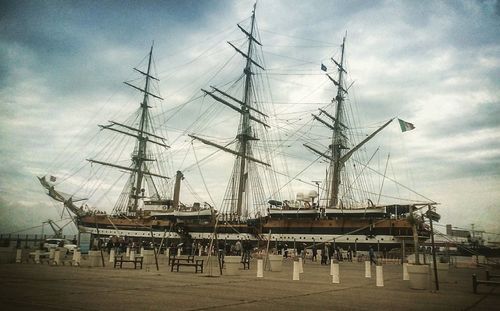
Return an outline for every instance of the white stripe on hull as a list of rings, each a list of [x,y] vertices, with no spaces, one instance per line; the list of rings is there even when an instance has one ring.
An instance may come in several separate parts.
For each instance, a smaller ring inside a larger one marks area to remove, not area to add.
[[[364,235],[330,235],[308,234],[271,234],[271,242],[298,242],[313,243],[332,242],[335,240],[336,243],[363,244],[379,245],[400,244],[400,240],[391,235],[378,235],[371,238]],[[151,231],[127,230],[105,229],[99,229],[99,235],[114,235],[132,237],[138,237],[151,238]],[[217,238],[220,240],[234,241],[239,240],[246,240],[257,241],[258,239],[255,235],[247,233],[219,233]],[[166,233],[157,231],[152,233],[155,238],[167,238],[180,239],[179,233],[173,232]],[[213,234],[205,232],[190,232],[191,239],[211,239]],[[97,234],[97,229],[94,227],[88,227],[80,226],[80,231],[88,233]],[[268,240],[270,234],[261,234],[261,240]]]
[[[136,237],[140,237],[151,238],[151,232],[149,231],[134,230],[110,229],[100,228],[98,231],[96,227],[90,227],[80,226],[80,231],[86,233],[91,233],[97,235],[97,230],[100,235],[119,236]],[[180,239],[179,233],[173,232],[163,232],[153,231],[153,236],[156,238],[163,238],[163,237],[167,238]]]

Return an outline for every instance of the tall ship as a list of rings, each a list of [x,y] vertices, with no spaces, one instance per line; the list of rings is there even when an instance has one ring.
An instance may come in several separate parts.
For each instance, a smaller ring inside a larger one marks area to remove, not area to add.
[[[284,243],[288,245],[322,243],[335,243],[341,247],[362,250],[374,245],[387,250],[401,246],[404,240],[413,241],[412,227],[406,217],[422,208],[435,205],[433,201],[413,201],[408,203],[380,204],[380,193],[369,190],[362,176],[369,168],[369,162],[357,156],[359,151],[395,119],[388,120],[370,134],[359,139],[359,128],[349,116],[351,112],[347,99],[350,86],[346,80],[347,68],[344,57],[346,43],[344,37],[338,59],[331,58],[335,74],[324,74],[335,89],[335,95],[330,104],[311,116],[311,120],[328,131],[329,143],[325,146],[313,140],[300,146],[301,153],[316,159],[313,164],[327,163],[325,178],[314,182],[316,186],[307,193],[299,193],[288,199],[283,192],[284,186],[290,182],[280,178],[276,163],[278,159],[276,131],[272,130],[272,111],[265,106],[261,89],[269,85],[261,78],[266,66],[261,52],[262,44],[257,30],[254,7],[246,26],[237,25],[246,41],[227,42],[243,62],[243,71],[234,82],[206,86],[201,89],[203,97],[210,105],[234,114],[230,119],[239,120],[234,129],[223,128],[235,136],[228,142],[213,141],[210,131],[217,127],[198,126],[202,134],[190,131],[194,126],[185,131],[191,144],[201,144],[213,151],[205,159],[219,156],[219,152],[232,158],[232,168],[218,163],[216,171],[230,171],[221,203],[215,203],[208,189],[209,200],[185,204],[181,195],[185,172],[166,169],[170,144],[152,121],[150,99],[163,100],[154,90],[153,83],[159,81],[152,72],[153,48],[149,52],[145,69],[133,69],[145,79],[142,85],[124,82],[143,96],[135,115],[124,122],[113,121],[100,126],[101,130],[131,139],[133,147],[128,165],[107,159],[87,158],[89,164],[118,170],[127,179],[111,213],[101,212],[86,205],[87,198],[61,191],[55,178],[51,176],[39,177],[39,181],[51,198],[63,204],[73,216],[80,232],[90,233],[94,237],[117,236],[140,240],[165,238],[188,245],[196,241],[205,241],[215,238],[228,241],[247,240],[256,245],[260,242]],[[421,239],[426,239],[430,233],[422,223],[418,228]],[[223,122],[220,110],[214,110],[213,119]],[[200,171],[203,184],[212,177]],[[402,129],[411,125],[399,119]],[[206,123],[207,119],[201,119],[199,123]],[[308,171],[303,169],[302,174],[307,175]]]

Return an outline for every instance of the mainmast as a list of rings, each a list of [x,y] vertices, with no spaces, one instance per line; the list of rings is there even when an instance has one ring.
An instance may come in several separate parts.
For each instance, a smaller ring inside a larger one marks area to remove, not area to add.
[[[251,127],[249,123],[249,115],[250,117],[249,109],[251,97],[251,76],[252,74],[251,69],[252,51],[255,16],[256,3],[255,2],[251,20],[251,27],[249,36],[249,42],[247,52],[247,56],[246,65],[244,70],[245,76],[244,95],[242,109],[242,120],[241,133],[238,134],[238,138],[240,142],[240,148],[239,153],[243,155],[247,155],[248,145],[250,139],[253,139],[251,135]],[[242,213],[243,196],[245,192],[248,174],[246,174],[246,158],[242,156],[240,160],[239,181],[237,199],[237,215],[241,217]]]
[[[212,86],[212,91],[201,90],[214,99],[240,113],[240,123],[239,130],[236,137],[238,141],[238,147],[236,151],[193,135],[191,137],[209,145],[213,146],[237,156],[230,184],[231,210],[239,216],[244,216],[246,212],[243,207],[245,203],[245,197],[248,189],[249,165],[250,161],[267,166],[271,165],[253,157],[252,147],[252,142],[258,140],[253,134],[251,122],[256,122],[265,127],[269,127],[263,120],[267,115],[252,106],[252,77],[255,73],[251,70],[254,66],[264,70],[264,67],[257,62],[252,58],[255,44],[263,46],[255,37],[255,18],[256,4],[254,4],[251,19],[250,31],[248,31],[239,25],[236,26],[248,37],[248,45],[246,53],[238,48],[230,42],[228,42],[236,51],[246,59],[245,67],[243,71],[245,76],[243,92],[243,98],[240,100],[221,90]],[[236,200],[236,206],[232,205]],[[213,93],[217,93],[223,96],[216,95]]]

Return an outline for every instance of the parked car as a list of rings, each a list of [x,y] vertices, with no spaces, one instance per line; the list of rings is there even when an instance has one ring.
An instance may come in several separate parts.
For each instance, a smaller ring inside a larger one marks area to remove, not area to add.
[[[44,242],[43,247],[47,251],[53,248],[62,247],[63,247],[67,250],[67,254],[68,252],[72,252],[78,247],[70,241],[65,239],[55,238],[50,238],[52,239],[48,239]]]

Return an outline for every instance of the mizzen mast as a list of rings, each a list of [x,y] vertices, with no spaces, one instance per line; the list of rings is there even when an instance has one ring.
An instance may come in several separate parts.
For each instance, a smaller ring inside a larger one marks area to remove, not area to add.
[[[346,38],[344,36],[341,48],[341,52],[340,63],[331,57],[331,59],[338,69],[338,79],[336,80],[327,73],[328,78],[337,88],[337,92],[335,98],[331,101],[336,103],[336,108],[334,116],[322,109],[319,109],[321,114],[325,115],[329,120],[327,121],[318,116],[313,114],[314,119],[326,126],[332,131],[332,139],[329,148],[329,152],[322,152],[306,144],[304,146],[329,161],[329,166],[327,178],[327,183],[326,208],[342,208],[342,204],[339,204],[340,198],[341,173],[345,166],[345,162],[360,148],[388,125],[392,122],[392,118],[363,140],[352,147],[349,147],[348,137],[346,134],[349,128],[345,119],[344,106],[344,101],[348,91],[344,86],[344,75],[348,73],[344,67],[345,44]]]
[[[343,75],[346,71],[343,67],[344,62],[345,40],[344,36],[341,48],[341,56],[340,63],[337,63],[332,57],[332,61],[338,66],[338,80],[337,84],[333,78],[329,77],[332,82],[337,85],[337,94],[335,98],[337,105],[335,115],[335,120],[333,124],[334,130],[333,129],[332,143],[330,147],[332,151],[332,158],[329,167],[329,171],[331,175],[330,180],[330,189],[328,189],[328,195],[327,207],[335,207],[338,205],[339,187],[341,182],[340,173],[343,164],[341,161],[341,150],[347,148],[343,143],[343,137],[346,137],[343,133],[344,127],[340,125],[343,124],[343,106],[344,98],[347,93],[347,91],[342,87],[344,78]]]

